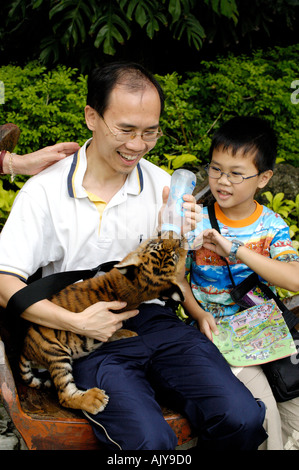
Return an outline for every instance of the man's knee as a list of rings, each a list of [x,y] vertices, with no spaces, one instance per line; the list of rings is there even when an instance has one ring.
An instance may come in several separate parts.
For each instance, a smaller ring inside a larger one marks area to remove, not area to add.
[[[245,401],[241,408],[234,402],[233,396],[223,409],[221,414],[219,413],[205,423],[202,438],[205,448],[217,449],[222,450],[256,450],[261,443],[268,437],[263,427],[263,423],[265,415],[265,406],[263,402],[253,400]]]

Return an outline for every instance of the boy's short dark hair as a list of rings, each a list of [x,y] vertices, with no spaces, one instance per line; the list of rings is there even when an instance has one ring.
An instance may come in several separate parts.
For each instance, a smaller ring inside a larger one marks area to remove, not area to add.
[[[165,98],[161,86],[151,73],[142,66],[133,62],[112,62],[94,70],[88,77],[88,84],[87,105],[89,105],[97,111],[101,117],[108,105],[110,95],[112,91],[117,84],[122,84],[132,91],[140,89],[144,89],[145,86],[150,83],[157,89],[160,98],[161,108],[161,114],[163,111]]]
[[[259,172],[263,172],[274,168],[277,154],[277,139],[274,131],[266,120],[252,116],[239,116],[231,119],[223,124],[215,133],[213,137],[209,155],[211,160],[214,149],[230,149],[234,156],[239,149],[243,149],[244,156],[249,152],[256,152],[254,162]]]

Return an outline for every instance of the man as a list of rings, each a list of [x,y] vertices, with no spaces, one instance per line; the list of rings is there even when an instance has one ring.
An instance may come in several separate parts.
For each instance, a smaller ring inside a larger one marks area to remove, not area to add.
[[[154,78],[139,65],[115,63],[94,72],[89,79],[87,103],[85,110],[86,123],[93,136],[72,159],[64,160],[28,182],[20,193],[2,234],[0,248],[0,301],[2,306],[6,306],[8,299],[23,286],[29,275],[42,265],[43,275],[59,271],[89,268],[105,261],[119,260],[143,239],[151,236],[158,223],[163,188],[169,186],[169,175],[142,158],[152,149],[160,136],[159,119],[164,103],[162,90]],[[45,300],[28,308],[23,315],[25,319],[51,327],[69,330],[105,341],[126,321],[126,327],[137,332],[139,336],[116,342],[104,344],[99,350],[74,364],[74,376],[79,388],[98,387],[107,391],[110,399],[104,411],[95,416],[89,416],[98,439],[114,450],[174,449],[177,442],[175,434],[165,421],[155,397],[155,391],[167,396],[168,404],[182,410],[198,433],[205,449],[255,449],[267,437],[262,425],[265,412],[263,403],[256,402],[250,393],[235,377],[214,345],[197,330],[182,323],[173,311],[158,301],[141,305],[138,311],[116,314],[110,312],[124,307],[120,302],[100,302],[75,315]],[[185,196],[189,219],[195,218],[191,203],[194,198]],[[168,193],[164,190],[164,203]]]

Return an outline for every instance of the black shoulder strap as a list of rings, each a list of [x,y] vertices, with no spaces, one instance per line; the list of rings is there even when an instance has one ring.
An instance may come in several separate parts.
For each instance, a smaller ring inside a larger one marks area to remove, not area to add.
[[[221,233],[215,213],[214,203],[211,204],[207,206],[209,218],[211,223],[212,228],[217,230],[220,234]],[[225,257],[222,257],[221,255],[222,260],[224,261],[227,266],[230,279],[233,286],[234,287],[235,287],[235,283],[229,266],[228,262]]]
[[[20,315],[31,305],[41,300],[48,298],[57,293],[69,285],[82,279],[83,280],[93,277],[99,271],[109,271],[116,263],[116,261],[111,261],[103,264],[93,269],[73,271],[69,271],[53,274],[42,278],[35,281],[16,292],[9,300],[6,309],[6,313],[15,317]]]
[[[215,213],[215,210],[214,203],[211,204],[207,206],[208,212],[209,217],[212,228],[216,229],[220,234],[220,229],[218,223]]]

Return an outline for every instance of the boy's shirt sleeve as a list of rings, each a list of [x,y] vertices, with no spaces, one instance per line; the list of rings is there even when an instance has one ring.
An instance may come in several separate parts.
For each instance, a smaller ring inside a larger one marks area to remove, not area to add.
[[[291,238],[289,228],[285,221],[277,214],[274,215],[275,218],[273,226],[276,230],[270,245],[270,254],[271,258],[281,261],[286,261],[288,262],[298,260],[299,258],[298,254],[295,248],[293,247]]]

